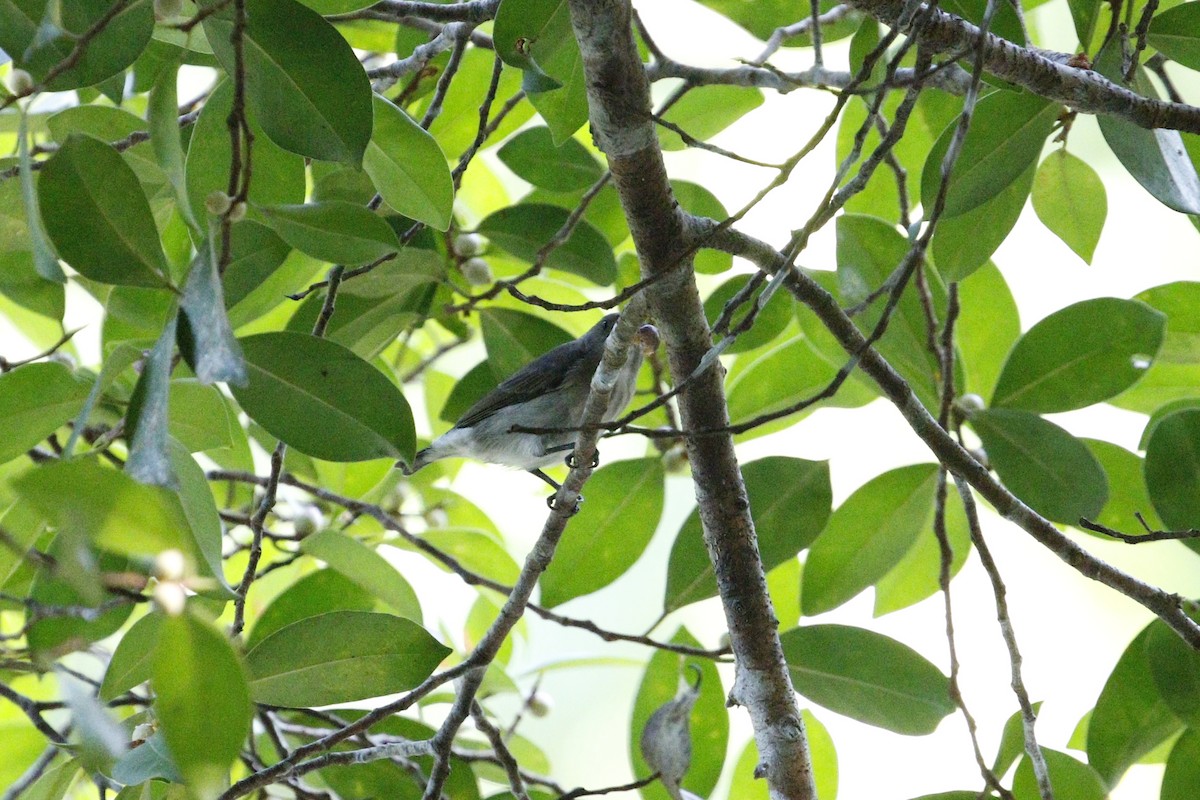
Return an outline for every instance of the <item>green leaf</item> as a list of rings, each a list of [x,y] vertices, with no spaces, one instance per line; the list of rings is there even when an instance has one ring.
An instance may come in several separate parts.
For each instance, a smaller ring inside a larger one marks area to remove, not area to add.
[[[61,363],[33,363],[0,374],[0,419],[4,419],[4,435],[0,439],[0,463],[11,461],[35,446],[79,413],[89,392],[89,385],[79,380]]]
[[[72,134],[45,164],[38,179],[40,211],[47,232],[61,257],[84,276],[103,283],[157,287],[167,284],[167,265],[149,204],[134,172],[113,148],[98,139],[82,134]]]
[[[1200,69],[1200,9],[1184,3],[1155,15],[1151,22],[1148,35],[1148,44],[1168,58],[1193,70]]]
[[[477,529],[445,527],[426,531],[422,538],[439,550],[451,556],[468,570],[505,585],[516,583],[521,569],[504,547],[499,537],[489,531]],[[430,558],[443,570],[450,571],[449,567],[439,560]]]
[[[61,800],[66,794],[81,769],[80,763],[75,758],[52,767],[40,775],[35,782],[19,795],[26,800]]]
[[[995,198],[1020,179],[1023,174],[1034,165],[1060,111],[1060,107],[1028,92],[996,91],[980,100],[975,109],[971,124],[950,178],[943,214],[947,219],[960,216]],[[940,186],[941,165],[958,125],[955,119],[940,136],[927,157],[921,180],[921,202],[926,214],[932,211]]]
[[[1135,454],[1107,441],[1091,439],[1081,439],[1105,472],[1110,492],[1103,510],[1094,521],[1117,530],[1135,530],[1138,525],[1135,514],[1141,513],[1151,527],[1161,528],[1162,524],[1153,508],[1148,492],[1143,470],[1143,460]],[[1107,540],[1102,534],[1095,534]]]
[[[1026,171],[1010,183],[994,197],[974,209],[956,217],[940,219],[931,246],[931,252],[940,272],[947,281],[962,280],[986,264],[1013,229],[1025,205],[1035,178],[1036,164],[1031,162]]]
[[[1043,748],[1043,754],[1056,800],[1105,800],[1108,796],[1106,788],[1095,770],[1065,753]],[[1042,797],[1029,758],[1025,757],[1019,763],[1013,780],[1012,793],[1015,800],[1038,800]]]
[[[892,569],[875,583],[874,615],[878,617],[910,606],[935,594],[940,590],[941,548],[933,527],[932,514],[926,527],[921,531],[914,544]],[[952,554],[949,574],[952,579],[962,569],[971,551],[970,529],[962,503],[951,482],[949,488],[945,518],[945,530]]]
[[[1183,530],[1200,526],[1200,408],[1186,408],[1163,417],[1154,428],[1147,443],[1144,471],[1149,496],[1160,518],[1171,529]]]
[[[1082,408],[1115,396],[1141,378],[1156,356],[1163,340],[1166,317],[1143,303],[1113,298],[1098,298],[1077,303],[1057,311],[1039,322],[1018,341],[1007,359],[992,399],[993,406],[1039,412],[1057,412]]]
[[[739,25],[759,39],[768,40],[777,28],[788,25],[796,20],[796,6],[786,0],[761,0],[749,5],[741,0],[702,0],[702,4]],[[827,9],[822,8],[822,13]]]
[[[299,620],[269,635],[246,654],[246,663],[251,676],[250,689],[256,702],[289,707],[305,707],[360,700],[411,689],[424,680],[451,651],[411,620],[384,614],[356,611],[335,611]]]
[[[206,384],[223,382],[241,385],[246,382],[246,370],[241,351],[233,332],[226,310],[221,276],[210,242],[204,241],[200,246],[191,266],[180,303],[185,339],[181,339],[181,349],[197,379]]]
[[[28,110],[23,110],[21,114],[18,130],[18,164],[22,205],[24,211],[26,228],[25,233],[29,240],[32,262],[38,276],[48,281],[65,284],[66,278],[47,237],[41,217],[38,204],[27,130]]]
[[[828,462],[817,462],[782,456],[773,456],[743,464],[742,471],[754,519],[757,539],[764,571],[768,571],[794,557],[817,538],[829,518],[832,501]],[[669,612],[718,593],[712,566],[703,541],[703,533],[698,511],[692,511],[677,535],[669,558],[667,584],[664,599],[664,610]]]
[[[1129,767],[1181,729],[1183,725],[1155,690],[1146,647],[1153,629],[1166,625],[1156,622],[1141,631],[1124,651],[1104,685],[1088,724],[1087,741],[1088,761],[1108,786],[1115,786]]]
[[[781,634],[784,653],[796,690],[806,697],[836,712],[865,723],[906,735],[930,734],[942,719],[955,709],[949,695],[949,681],[936,667],[906,645],[872,631],[841,625],[812,625],[794,629]]]
[[[343,163],[359,167],[372,134],[372,95],[369,81],[352,48],[335,28],[316,12],[292,0],[247,0],[243,50],[245,63],[247,101],[267,135],[282,148],[312,158]],[[235,52],[231,41],[234,13],[230,5],[205,19],[204,30],[217,58],[229,76],[235,74]],[[207,7],[213,0],[203,0]]]
[[[704,141],[711,138],[763,103],[763,94],[759,89],[735,86],[713,85],[693,88],[663,114],[663,119],[679,127],[694,139]],[[664,127],[657,127],[659,141],[662,149],[669,151],[683,150],[688,146],[677,133]]]
[[[55,526],[83,535],[98,547],[117,553],[135,556],[152,556],[169,547],[191,553],[191,531],[177,496],[166,489],[139,483],[125,473],[100,465],[97,458],[77,458],[72,460],[51,462],[28,471],[12,482],[14,491]]]
[[[156,800],[152,794],[149,799],[141,795],[126,796],[130,791],[136,789],[138,784],[142,784],[156,777],[172,783],[183,784],[185,780],[173,763],[162,732],[158,732],[141,744],[128,751],[113,767],[112,776],[114,780],[126,784],[126,788],[116,796],[121,800]],[[148,784],[152,787],[163,784]]]
[[[1055,151],[1045,158],[1037,169],[1031,196],[1034,209],[1042,223],[1089,265],[1104,226],[1107,211],[1107,203],[1104,185],[1094,169],[1081,159],[1067,152],[1065,148]]]
[[[966,372],[966,384],[962,391],[976,393],[983,397],[991,396],[1006,358],[1021,332],[1018,308],[1004,277],[992,262],[988,261],[979,269],[959,284],[959,303],[961,309],[955,329],[959,358]]]
[[[817,800],[836,800],[838,785],[838,762],[834,742],[826,727],[807,709],[801,709],[801,716],[804,723],[816,792]],[[755,775],[761,760],[755,740],[751,738],[747,743],[734,768],[729,796],[744,800],[769,800],[769,790],[768,783]],[[977,800],[973,793],[967,800]]]
[[[109,14],[113,6],[112,0],[74,0],[53,6],[57,13],[50,24],[43,24],[43,15],[49,4],[43,0],[10,0],[0,4],[0,47],[39,82],[45,79],[51,70],[65,64],[46,88],[55,92],[95,85],[124,71],[145,49],[154,27],[152,4],[149,0],[135,0],[122,9],[101,29],[97,31],[71,63],[63,63],[73,52],[78,39]]]
[[[1166,625],[1150,625],[1146,641],[1146,656],[1154,686],[1162,700],[1181,721],[1194,729],[1200,722],[1200,653],[1191,647]]]
[[[834,512],[821,536],[813,543],[806,561],[801,593],[801,609],[804,614],[812,615],[833,609],[849,600],[892,570],[912,547],[932,516],[937,470],[933,464],[919,464],[893,470],[876,477],[858,489]]]
[[[1142,302],[1166,315],[1166,332],[1157,358],[1143,377],[1134,386],[1110,401],[1119,407],[1146,413],[1161,413],[1161,409],[1173,402],[1196,397],[1196,385],[1200,383],[1200,282],[1179,281],[1148,289],[1134,296],[1134,300]]]
[[[989,409],[972,414],[969,421],[982,443],[990,464],[1009,490],[1038,513],[1053,521],[1075,525],[1081,516],[1093,519],[1099,514],[1108,497],[1107,479],[1099,464],[1083,443],[1058,426],[1026,411],[1002,409]]]
[[[665,478],[661,462],[656,457],[611,463],[596,471],[587,484],[587,502],[572,520],[570,534],[563,538],[549,567],[540,579],[542,604],[550,608],[607,586],[625,573],[643,553],[657,527],[663,510]]]
[[[186,552],[192,556],[199,577],[210,579],[214,586],[197,590],[220,601],[232,599],[234,595],[223,574],[222,545],[224,532],[215,500],[204,471],[183,445],[171,439],[168,449],[172,469],[178,480],[178,502],[187,521],[190,535]]]
[[[549,126],[556,144],[564,143],[587,119],[588,110],[581,55],[571,25],[567,0],[503,0],[496,14],[493,33],[496,51],[506,63],[525,70],[527,90],[532,89],[529,98]],[[552,88],[554,82],[562,88]]]
[[[700,694],[690,714],[689,726],[692,740],[692,755],[691,766],[681,782],[683,790],[702,797],[709,797],[720,775],[727,748],[729,728],[729,715],[726,709],[721,680],[715,664],[710,660],[688,659],[669,651],[657,651],[646,666],[634,704],[630,730],[630,756],[634,774],[647,776],[651,771],[637,746],[647,721],[656,709],[674,699],[680,687],[681,678],[692,685],[697,678],[692,667],[700,671]],[[641,789],[644,800],[668,800],[668,793],[659,782]],[[701,646],[685,628],[679,628],[670,639],[670,643],[696,647]]]
[[[190,204],[187,192],[184,151],[179,131],[177,86],[178,78],[178,63],[173,63],[163,69],[150,92],[148,104],[148,118],[151,128],[151,142],[157,162],[170,181],[179,213],[192,231],[199,232],[200,228]]]
[[[533,263],[539,252],[552,241],[569,218],[569,213],[566,209],[544,204],[516,204],[496,211],[483,220],[478,228],[493,244],[524,261]],[[607,286],[616,279],[616,262],[611,248],[601,233],[585,220],[579,220],[565,243],[553,250],[545,259],[544,267],[577,274],[600,286]]]
[[[165,618],[153,655],[152,682],[156,698],[154,706],[158,723],[173,760],[195,797],[214,798],[228,786],[229,767],[236,758],[250,730],[253,709],[242,663],[224,635],[211,626],[189,615]]]
[[[549,321],[523,312],[500,308],[487,308],[480,312],[482,335],[488,354],[488,365],[498,382],[509,377],[535,358],[562,344],[571,341],[573,337]]]
[[[109,663],[99,690],[99,699],[106,701],[111,701],[125,692],[151,679],[156,645],[162,633],[165,617],[160,614],[151,613],[144,616],[125,632],[117,644]]]
[[[118,574],[131,569],[130,559],[111,553],[97,553],[82,536],[72,529],[58,532],[49,547],[47,553],[57,560],[58,568],[54,573],[44,570],[39,570],[33,578],[29,598],[45,607],[80,606],[92,609],[93,613],[86,616],[51,616],[32,619],[26,634],[29,648],[38,660],[44,662],[84,648],[95,642],[103,640],[119,630],[132,613],[132,605],[122,604],[102,609],[101,604],[110,597],[100,583],[100,576],[107,574]]]
[[[191,378],[173,380],[170,385],[169,414],[169,434],[184,445],[189,452],[196,452],[232,446],[234,438],[230,427],[237,422],[230,419],[226,402],[219,389],[213,386],[206,386]]]
[[[491,364],[487,359],[477,364],[465,373],[454,386],[446,400],[438,417],[441,422],[454,423],[476,402],[497,386],[499,382]],[[489,313],[496,309],[486,309],[483,313]]]
[[[144,361],[142,370],[132,395],[126,417],[126,426],[131,431],[129,456],[124,467],[126,473],[139,482],[173,488],[175,481],[167,453],[169,384],[176,337],[176,315],[172,314],[149,355]]]
[[[1114,115],[1101,114],[1096,119],[1110,149],[1125,168],[1151,195],[1170,208],[1185,214],[1200,214],[1200,177],[1186,150],[1180,132],[1165,129],[1149,130]],[[1126,85],[1122,79],[1122,56],[1114,38],[1108,42],[1095,58],[1094,67],[1097,72],[1121,85]],[[1158,99],[1159,95],[1144,69],[1139,67],[1129,88],[1143,97]]]
[[[400,247],[395,232],[381,217],[364,207],[340,201],[292,205],[267,206],[258,208],[265,220],[287,244],[317,259],[332,263],[352,265],[367,263],[397,251]]]
[[[523,131],[504,144],[497,153],[501,161],[519,177],[535,186],[556,192],[579,192],[591,187],[606,171],[593,155],[577,140],[570,138],[556,146],[548,127],[533,127]]]
[[[304,539],[301,544],[301,550],[311,556],[320,560],[365,591],[383,602],[401,616],[420,622],[422,617],[419,599],[409,583],[395,568],[374,549],[351,537],[331,529],[319,532]]]
[[[460,154],[473,144],[479,130],[479,111],[489,91],[494,63],[495,54],[485,49],[470,47],[463,54],[459,69],[449,87],[442,104],[442,111],[428,128],[446,154]],[[529,102],[520,102],[499,124],[490,141],[499,141],[516,130],[533,116],[534,108]],[[501,98],[511,97],[522,89],[522,71],[507,66],[502,70],[495,96]],[[430,92],[413,110],[418,114],[426,112],[434,94]],[[470,191],[471,175],[466,176],[468,192]],[[420,42],[427,41],[423,34]]]
[[[757,315],[753,327],[739,335],[737,339],[725,352],[731,354],[752,350],[769,343],[784,331],[793,317],[794,305],[786,291],[777,291]],[[737,275],[719,286],[704,300],[704,313],[710,324],[714,324],[723,312],[724,307],[750,280],[750,275]],[[755,306],[762,291],[761,286],[734,313],[727,330],[734,332]]]
[[[360,461],[375,458],[399,458],[411,461],[415,450],[415,431],[411,411],[401,392],[380,371],[341,345],[303,333],[277,332],[254,335],[240,340],[249,373],[247,386],[230,388],[245,412],[275,436],[308,455],[328,461]]]
[[[444,153],[434,138],[403,111],[381,96],[375,94],[373,98],[374,122],[372,136],[363,158],[363,168],[386,203],[398,213],[427,224],[439,231],[447,230],[451,221],[454,197],[454,186]]]
[[[232,155],[227,121],[232,109],[233,85],[227,80],[217,85],[207,100],[195,125],[188,143],[186,166],[186,181],[190,206],[198,212],[204,209],[207,196],[213,191],[226,192],[228,188]],[[247,120],[254,138],[252,162],[253,174],[249,190],[249,202],[259,204],[301,203],[305,198],[305,165],[302,157],[281,148],[267,137],[254,114],[247,108]],[[247,223],[239,223],[235,228]]]
[[[1024,724],[1022,713],[1019,709],[1009,717],[1002,730],[1001,739],[996,757],[992,767],[993,772],[1000,776],[1007,773],[1009,769],[1025,751],[1025,743]],[[1042,704],[1039,700],[1031,705],[1035,720],[1040,711]]]
[[[884,284],[905,258],[910,244],[892,225],[880,219],[861,215],[845,214],[836,219],[837,272],[842,302],[847,305],[859,303]],[[876,344],[877,348],[908,381],[920,400],[929,408],[936,408],[940,402],[936,376],[939,369],[927,347],[926,318],[914,281],[910,280],[890,319],[887,331]],[[871,332],[882,315],[889,292],[875,300],[870,307],[856,318],[856,324],[866,335]],[[933,270],[928,270],[930,288],[939,317],[944,319],[945,291]]]
[[[681,180],[670,180],[671,191],[680,207],[689,213],[719,221],[727,219],[729,215],[724,205],[710,190],[698,184]],[[693,255],[693,266],[696,272],[703,274],[718,274],[727,270],[732,266],[732,255],[721,251],[702,248]],[[622,241],[629,235],[626,227]]]
[[[262,612],[255,623],[246,642],[247,649],[252,649],[269,635],[297,621],[333,611],[370,611],[374,606],[374,599],[370,593],[334,568],[318,570],[302,577],[277,596]]]
[[[1194,796],[1196,786],[1200,785],[1200,732],[1189,730],[1182,735],[1172,749],[1163,776],[1159,800],[1189,800]]]

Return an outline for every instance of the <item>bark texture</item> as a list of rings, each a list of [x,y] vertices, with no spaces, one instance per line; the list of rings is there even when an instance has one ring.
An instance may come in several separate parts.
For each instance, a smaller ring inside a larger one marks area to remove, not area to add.
[[[675,380],[691,375],[712,341],[693,276],[690,255],[685,242],[684,219],[672,195],[650,115],[649,85],[631,31],[631,10],[627,0],[570,0],[571,21],[583,55],[593,137],[606,155],[641,262],[642,277],[655,279],[644,292],[665,344]],[[688,449],[706,545],[715,570],[737,666],[729,703],[743,705],[750,714],[760,755],[757,775],[767,779],[774,800],[813,800],[815,793],[807,741],[777,631],[778,624],[769,597],[746,493],[730,435],[689,438]],[[721,428],[729,423],[723,388],[723,369],[717,364],[694,379],[678,399],[683,425],[688,431]]]

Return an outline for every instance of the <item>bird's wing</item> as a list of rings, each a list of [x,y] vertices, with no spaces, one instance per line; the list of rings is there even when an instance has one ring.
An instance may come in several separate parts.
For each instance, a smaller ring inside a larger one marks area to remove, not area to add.
[[[544,354],[511,376],[477,402],[456,422],[455,427],[462,428],[472,427],[502,409],[559,390],[576,362],[575,351],[578,342],[569,342]]]

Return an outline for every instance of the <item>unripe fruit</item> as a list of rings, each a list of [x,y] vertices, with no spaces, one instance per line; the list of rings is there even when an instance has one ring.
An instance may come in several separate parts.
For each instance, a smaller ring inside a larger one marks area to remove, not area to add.
[[[482,258],[476,256],[468,259],[462,263],[460,268],[464,277],[469,284],[473,286],[487,285],[493,282],[494,277],[488,262]]]
[[[538,718],[543,718],[549,715],[553,709],[553,701],[551,695],[537,690],[530,698],[528,702],[528,706],[532,715]]]
[[[480,254],[485,250],[486,241],[484,237],[476,233],[461,233],[456,236],[453,241],[453,247],[455,254],[466,259]]]
[[[987,407],[984,399],[979,395],[974,393],[970,393],[961,396],[956,401],[955,405],[960,414],[968,418],[975,413],[983,410]]]
[[[162,21],[182,15],[183,5],[183,0],[154,0],[153,4],[154,16],[157,21]]]
[[[30,73],[22,69],[13,69],[6,79],[6,83],[7,87],[12,94],[18,96],[23,96],[28,94],[34,89],[34,82]]]
[[[219,190],[214,190],[208,194],[205,200],[205,207],[209,214],[216,216],[222,216],[230,210],[232,203],[232,198],[224,192]]]
[[[247,205],[244,201],[240,201],[233,205],[228,214],[228,220],[232,223],[236,223],[245,219],[248,210]]]

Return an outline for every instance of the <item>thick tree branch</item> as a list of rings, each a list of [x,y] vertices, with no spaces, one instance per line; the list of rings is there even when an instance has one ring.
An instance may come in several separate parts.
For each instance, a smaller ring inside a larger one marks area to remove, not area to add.
[[[676,267],[689,253],[682,217],[671,192],[650,113],[649,85],[634,42],[629,4],[620,0],[570,0],[571,22],[582,53],[593,135],[606,157],[640,258],[643,279],[657,278],[644,290],[665,341],[673,375],[690,375],[713,343],[691,271]],[[773,799],[810,800],[816,796],[807,741],[778,636],[778,624],[767,591],[747,496],[730,435],[689,438],[687,443],[706,545],[712,558],[738,668],[729,700],[749,710],[761,759],[756,774],[767,779]],[[729,423],[720,367],[715,365],[695,379],[678,402],[685,429],[720,428]]]
[[[1200,107],[1148,98],[1122,87],[1093,71],[1069,66],[1033,49],[1022,47],[991,34],[985,34],[982,49],[985,69],[991,74],[1021,86],[1046,99],[1059,102],[1083,113],[1119,116],[1147,129],[1163,128],[1200,133]],[[851,5],[904,33],[915,33],[921,46],[937,52],[961,52],[976,47],[980,37],[980,28],[956,16],[933,8],[919,33],[913,31],[911,20],[921,17],[908,11],[909,5],[902,0],[852,0]]]

